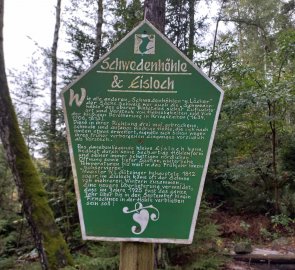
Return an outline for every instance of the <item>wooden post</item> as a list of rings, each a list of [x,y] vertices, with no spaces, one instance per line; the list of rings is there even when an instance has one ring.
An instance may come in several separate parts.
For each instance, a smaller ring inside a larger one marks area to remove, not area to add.
[[[154,246],[152,243],[148,243],[126,242],[122,242],[121,244],[120,255],[120,270],[150,270],[154,269]]]

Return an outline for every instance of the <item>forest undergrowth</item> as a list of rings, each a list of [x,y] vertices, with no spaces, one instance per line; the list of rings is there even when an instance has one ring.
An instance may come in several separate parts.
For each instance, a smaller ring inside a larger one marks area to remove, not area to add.
[[[237,243],[244,242],[250,243],[253,248],[265,248],[280,251],[283,255],[291,252],[295,253],[295,222],[282,215],[274,216],[267,216],[262,214],[234,213],[220,209],[201,215],[197,226],[195,239],[193,245],[162,245],[158,268],[156,269],[194,269],[198,270],[207,269],[222,269],[226,264],[230,262],[228,255],[233,252],[234,248]],[[13,269],[17,270],[26,269],[41,269],[37,253],[33,245],[28,226],[23,218],[15,216],[16,219],[11,223],[11,220],[1,221],[0,228],[0,269]],[[120,247],[119,243],[83,241],[80,238],[79,229],[77,225],[77,231],[67,240],[71,241],[71,252],[74,258],[75,266],[64,268],[68,270],[77,269],[83,270],[98,269],[119,269],[119,255]]]

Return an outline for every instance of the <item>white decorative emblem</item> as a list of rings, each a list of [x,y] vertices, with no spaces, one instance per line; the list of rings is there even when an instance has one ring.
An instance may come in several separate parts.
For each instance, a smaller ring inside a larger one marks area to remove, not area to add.
[[[151,205],[147,206],[144,207],[141,202],[137,202],[135,205],[135,209],[134,210],[130,210],[128,209],[130,208],[126,207],[123,208],[123,212],[127,214],[134,213],[133,216],[133,220],[140,225],[140,227],[136,226],[132,226],[131,231],[135,234],[140,234],[144,232],[148,225],[150,218],[152,221],[156,221],[159,219],[160,215],[158,209]],[[152,209],[150,211],[150,213],[148,209]]]
[[[155,54],[155,35],[143,34],[135,34],[134,53],[137,54]]]

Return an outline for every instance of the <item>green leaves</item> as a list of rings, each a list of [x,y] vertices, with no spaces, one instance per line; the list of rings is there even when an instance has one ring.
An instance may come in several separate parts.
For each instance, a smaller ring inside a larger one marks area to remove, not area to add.
[[[230,2],[224,9],[223,18],[234,23],[232,29],[220,37],[215,56],[215,70],[214,77],[225,87],[225,98],[222,110],[222,115],[218,125],[218,131],[213,152],[220,156],[212,156],[211,163],[213,168],[209,170],[222,177],[225,190],[234,191],[243,208],[257,209],[257,201],[261,205],[261,209],[267,209],[271,205],[278,205],[285,194],[284,187],[290,187],[290,179],[283,180],[284,176],[281,165],[284,161],[278,153],[281,149],[290,147],[290,139],[294,133],[294,112],[295,82],[294,78],[295,50],[295,32],[290,19],[286,14],[280,13],[280,1],[267,1],[242,0]]]

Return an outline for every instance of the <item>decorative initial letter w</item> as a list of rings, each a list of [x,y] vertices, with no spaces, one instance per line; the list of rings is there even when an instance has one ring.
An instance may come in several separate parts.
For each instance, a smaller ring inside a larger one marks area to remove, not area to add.
[[[79,94],[75,94],[74,91],[75,90],[70,89],[70,95],[69,106],[71,107],[74,100],[75,100],[76,105],[79,107],[81,106],[85,98],[87,93],[86,94],[86,90],[85,88],[81,88],[81,96],[79,99]]]

